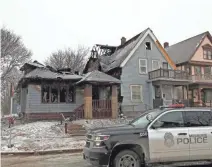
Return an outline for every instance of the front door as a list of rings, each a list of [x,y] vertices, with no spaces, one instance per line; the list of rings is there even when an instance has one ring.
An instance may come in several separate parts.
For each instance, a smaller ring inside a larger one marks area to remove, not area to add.
[[[212,112],[208,111],[187,111],[183,114],[185,114],[185,124],[188,128],[189,129],[190,147],[190,160],[201,160],[212,159]]]
[[[176,111],[173,111],[165,113],[157,118],[157,120],[152,122],[148,128],[149,143],[150,153],[150,158],[151,162],[165,162],[172,161],[170,162],[177,161],[184,161],[189,160],[189,149],[188,132],[188,128],[184,127],[184,122],[182,112]],[[155,121],[159,121],[162,125],[158,128],[153,128],[154,124],[158,122]]]

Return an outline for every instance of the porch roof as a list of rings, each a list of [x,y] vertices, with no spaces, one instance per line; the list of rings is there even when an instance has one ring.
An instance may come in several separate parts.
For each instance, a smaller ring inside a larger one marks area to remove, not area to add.
[[[119,84],[122,82],[120,80],[113,77],[109,75],[99,71],[95,70],[95,71],[90,72],[85,75],[81,80],[76,83],[77,84],[85,82],[93,82],[104,83]]]
[[[71,80],[79,80],[83,77],[82,76],[73,74],[64,74],[56,72],[53,72],[47,69],[43,68],[37,68],[35,69],[24,76],[22,77],[25,79],[56,79]]]

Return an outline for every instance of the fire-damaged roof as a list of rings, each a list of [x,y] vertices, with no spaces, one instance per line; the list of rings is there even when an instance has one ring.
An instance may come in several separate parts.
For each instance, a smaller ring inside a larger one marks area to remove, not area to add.
[[[82,76],[73,74],[65,74],[57,72],[50,71],[49,69],[43,68],[37,68],[32,71],[28,73],[24,76],[23,77],[23,78],[28,79],[56,79],[71,80],[78,80],[82,78]]]
[[[118,46],[115,52],[109,57],[101,57],[100,59],[100,63],[103,71],[108,72],[106,71],[110,71],[110,70],[120,66],[121,64],[126,58],[139,41],[141,39],[148,29],[145,29],[145,30],[135,36],[129,40],[127,41],[122,45]]]
[[[37,61],[36,60],[32,62],[28,62],[23,65],[20,69],[22,71],[26,68],[30,66],[36,68],[45,68],[45,66]]]
[[[122,82],[120,80],[113,77],[102,72],[96,70],[91,72],[90,72],[85,75],[81,80],[76,83],[77,84],[85,82],[91,82],[106,83],[111,83],[118,84]]]
[[[97,58],[100,65],[103,72],[107,72],[118,67],[123,67],[130,58],[134,53],[135,51],[139,46],[148,34],[149,35],[153,38],[153,39],[161,52],[164,56],[167,61],[172,67],[174,70],[176,67],[174,63],[168,55],[165,50],[161,45],[155,36],[150,28],[148,28],[143,31],[130,39],[123,44],[117,46],[115,52],[114,52],[109,56],[99,55]],[[86,71],[87,67],[87,63],[86,66],[86,67],[84,71]],[[89,59],[92,60],[92,57]]]

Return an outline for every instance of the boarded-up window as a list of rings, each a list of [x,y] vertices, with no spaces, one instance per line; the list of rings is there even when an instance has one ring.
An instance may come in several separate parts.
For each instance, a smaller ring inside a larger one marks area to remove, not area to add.
[[[131,100],[136,102],[140,102],[143,101],[142,89],[142,85],[131,85]]]
[[[140,74],[146,74],[147,72],[147,60],[145,59],[139,59],[139,70]]]

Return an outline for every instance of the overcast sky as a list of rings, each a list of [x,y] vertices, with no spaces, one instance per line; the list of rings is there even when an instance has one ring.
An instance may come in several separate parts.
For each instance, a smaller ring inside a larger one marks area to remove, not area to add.
[[[113,45],[117,45],[120,44],[120,39],[123,35],[128,39],[142,31],[148,27],[152,29],[154,33],[161,43],[167,41],[171,44],[178,42],[186,38],[196,35],[205,31],[210,31],[212,34],[212,23],[211,19],[212,13],[212,0],[0,0],[0,16],[1,26],[3,25],[12,30],[17,34],[22,36],[24,42],[27,47],[33,51],[33,59],[43,62],[47,56],[58,49],[62,49],[66,47],[71,47],[76,48],[79,44],[91,47],[97,43]]]

